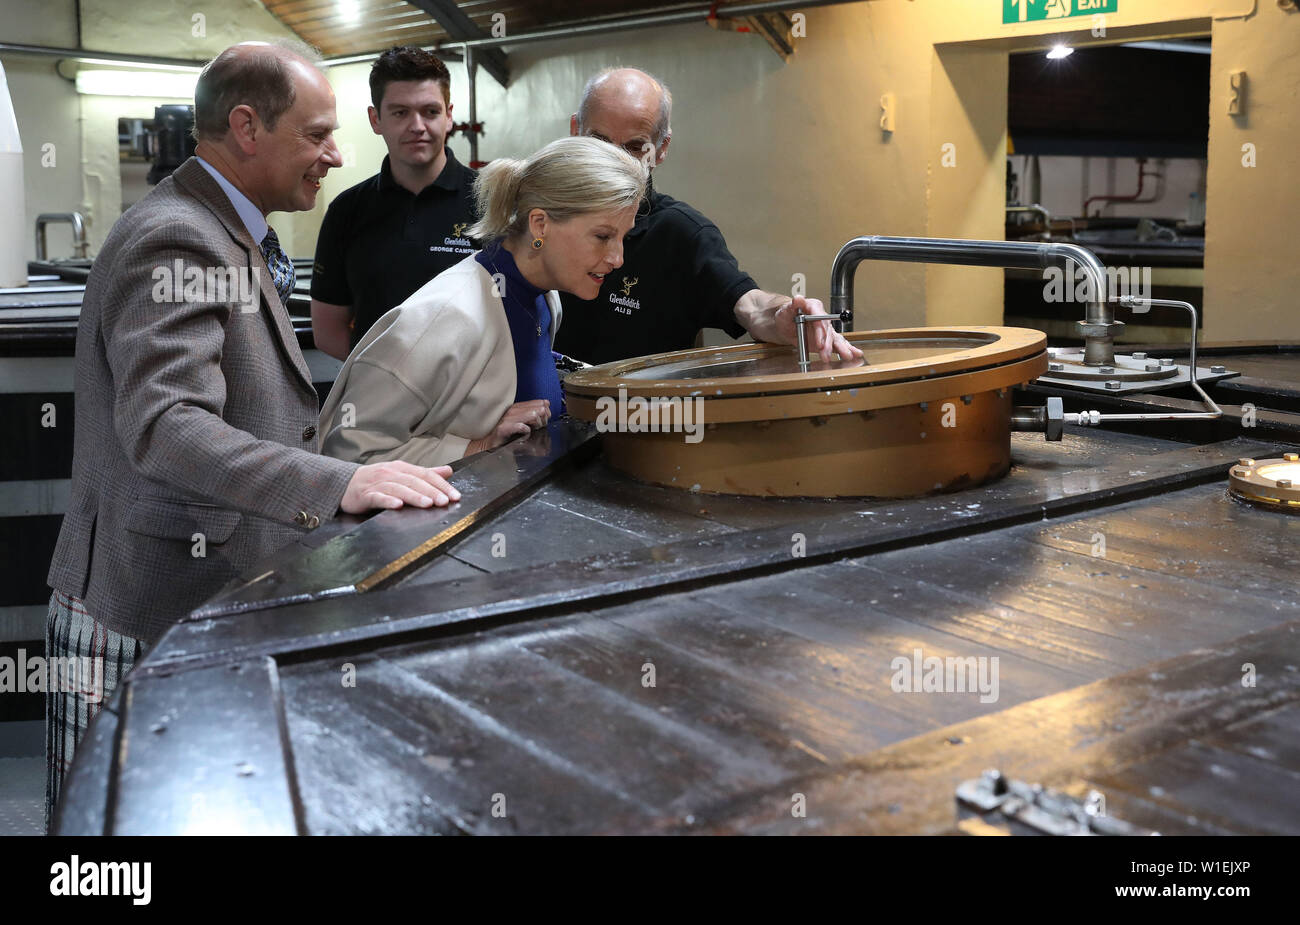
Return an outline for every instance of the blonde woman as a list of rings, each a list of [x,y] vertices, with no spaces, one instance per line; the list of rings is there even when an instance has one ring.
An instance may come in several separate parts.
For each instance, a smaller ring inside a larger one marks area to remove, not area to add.
[[[484,249],[444,271],[375,323],[347,358],[320,414],[323,453],[359,463],[399,460],[426,466],[440,465],[496,446],[546,425],[552,413],[560,413],[562,397],[551,349],[561,318],[559,291],[590,300],[598,295],[605,275],[622,265],[622,243],[645,191],[646,171],[642,164],[622,150],[593,138],[567,138],[551,143],[525,160],[496,160],[480,171],[474,190],[481,218],[468,232]]]

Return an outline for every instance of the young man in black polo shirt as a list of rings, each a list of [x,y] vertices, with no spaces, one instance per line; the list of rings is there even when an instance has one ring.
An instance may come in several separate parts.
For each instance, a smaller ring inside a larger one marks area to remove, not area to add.
[[[452,129],[449,71],[439,59],[415,46],[392,47],[374,62],[369,79],[373,105],[367,109],[372,130],[383,137],[388,151],[378,174],[339,194],[328,207],[318,238],[311,287],[313,334],[318,349],[343,360],[375,321],[434,277],[475,250],[463,233],[475,219],[471,188],[476,174],[459,163],[444,142]]]
[[[735,338],[748,331],[756,341],[791,344],[796,339],[794,313],[817,314],[825,312],[820,301],[763,291],[738,265],[717,226],[693,208],[651,188],[633,227],[624,239],[623,266],[607,277],[599,296],[590,302],[562,293],[564,320],[556,335],[556,351],[592,364],[692,347],[701,328],[716,326]],[[639,69],[610,69],[594,77],[585,87],[579,111],[571,117],[571,134],[595,137],[624,148],[653,168],[663,162],[671,137],[671,95],[659,81]],[[810,349],[829,359],[833,353],[849,360],[862,354],[823,322],[808,327]]]

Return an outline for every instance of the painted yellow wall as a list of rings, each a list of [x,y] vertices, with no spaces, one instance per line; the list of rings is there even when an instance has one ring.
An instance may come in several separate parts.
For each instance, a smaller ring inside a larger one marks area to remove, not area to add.
[[[945,45],[932,49],[928,170],[929,187],[927,237],[997,239],[1004,237],[1005,175],[1008,56],[1002,49],[967,45]],[[1003,270],[936,265],[928,267],[924,323],[934,325],[1003,323]],[[989,92],[989,88],[1003,87],[1003,92]]]
[[[1270,1],[1262,4],[1261,15],[1247,21],[1218,21],[1214,25],[1211,73],[1211,112],[1207,185],[1207,247],[1205,281],[1206,337],[1217,340],[1300,338],[1300,261],[1296,258],[1297,218],[1300,213],[1300,33],[1300,14],[1284,14]],[[1230,70],[1244,69],[1248,76],[1246,114],[1238,117],[1227,115]],[[1243,145],[1255,146],[1256,167],[1243,166]]]

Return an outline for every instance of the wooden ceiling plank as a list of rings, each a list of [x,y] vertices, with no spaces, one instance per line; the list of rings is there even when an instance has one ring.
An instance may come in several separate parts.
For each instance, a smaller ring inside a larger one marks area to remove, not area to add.
[[[291,25],[308,21],[333,21],[345,28],[374,18],[378,16],[398,14],[426,16],[422,12],[405,2],[386,3],[362,12],[356,21],[350,24],[340,14],[336,3],[331,2],[322,4],[318,7],[279,15],[280,20]]]

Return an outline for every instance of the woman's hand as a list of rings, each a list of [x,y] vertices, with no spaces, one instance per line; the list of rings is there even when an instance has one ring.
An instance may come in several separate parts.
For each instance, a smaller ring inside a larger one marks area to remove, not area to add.
[[[516,403],[507,410],[492,431],[485,436],[470,442],[465,451],[465,456],[500,447],[515,437],[529,434],[533,430],[545,427],[549,421],[551,412],[548,399],[540,399]]]

